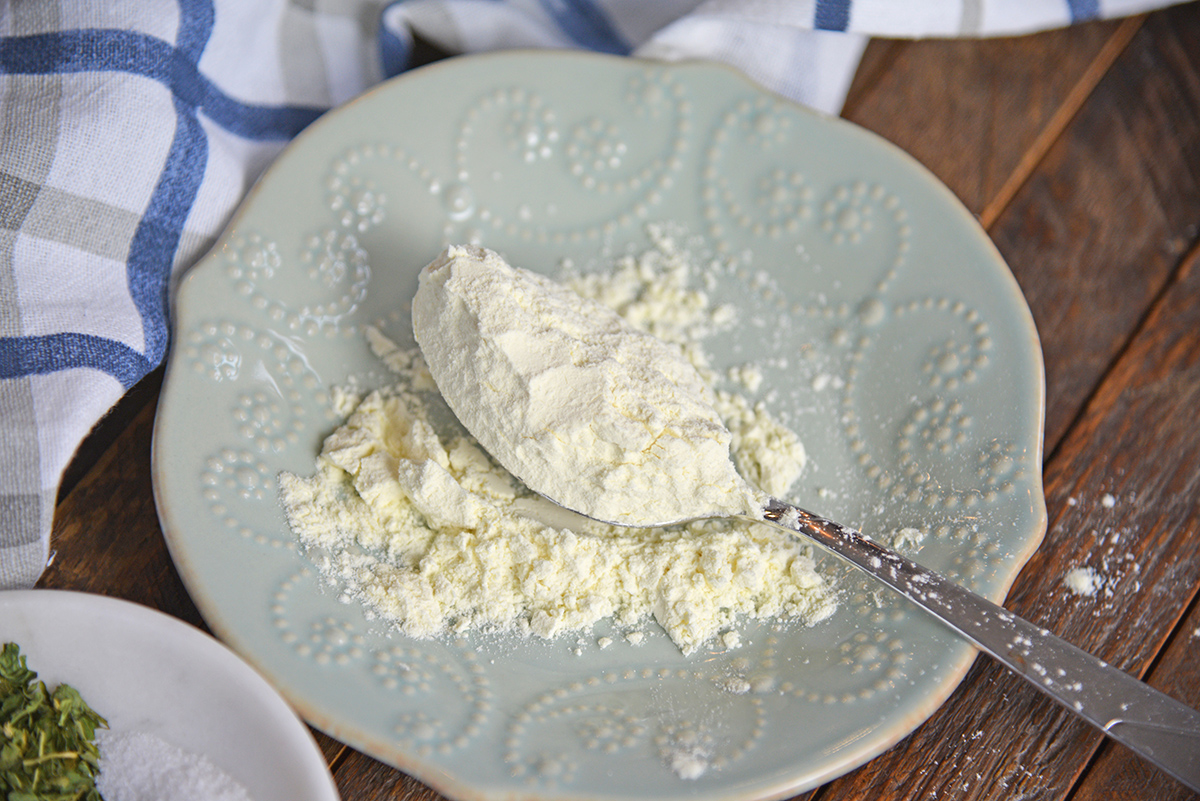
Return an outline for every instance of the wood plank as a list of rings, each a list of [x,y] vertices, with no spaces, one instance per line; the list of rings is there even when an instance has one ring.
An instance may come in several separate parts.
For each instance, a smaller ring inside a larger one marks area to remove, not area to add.
[[[1047,349],[1051,407],[1059,417],[1047,426],[1062,444],[1046,467],[1047,500],[1053,520],[1045,542],[1020,577],[1006,605],[1118,665],[1139,675],[1154,659],[1200,586],[1200,567],[1192,557],[1200,534],[1200,435],[1193,422],[1200,395],[1200,283],[1194,268],[1179,272],[1179,241],[1195,236],[1200,200],[1194,165],[1200,164],[1200,93],[1195,92],[1194,65],[1179,55],[1180,42],[1195,41],[1200,12],[1194,5],[1170,15],[1152,15],[1001,221],[999,238],[1030,297]],[[821,790],[821,801],[864,798],[1065,798],[1101,743],[1101,736],[989,661],[980,660],[951,700],[920,729],[885,755]],[[1085,565],[1097,568],[1109,582],[1095,597],[1080,598],[1062,584],[1067,569]],[[1073,359],[1088,361],[1087,370],[1074,370]],[[1070,412],[1091,399],[1081,416]],[[1087,388],[1104,376],[1098,390]]]
[[[59,486],[58,501],[62,501],[78,483],[94,466],[117,438],[149,404],[153,403],[160,392],[164,370],[160,368],[151,372],[127,392],[94,426],[77,448],[65,470]]]
[[[357,751],[348,749],[345,760],[335,768],[334,775],[341,797],[347,801],[442,801],[445,797],[416,779]]]
[[[1107,741],[1073,793],[1072,801],[1116,801],[1120,799],[1154,799],[1158,801],[1186,801],[1200,796],[1147,763],[1117,743]],[[1200,606],[1193,604],[1192,612],[1176,630],[1162,657],[1148,678],[1151,685],[1196,708],[1200,708],[1200,670]]]
[[[846,118],[857,121],[864,107],[870,105],[880,82],[890,73],[898,69],[896,63],[911,42],[907,40],[875,38],[869,40],[858,65],[845,99],[841,115]],[[866,116],[871,118],[871,112],[867,111]]]
[[[1193,4],[1151,15],[1121,58],[991,232],[1017,278],[1032,309],[1042,339],[1047,378],[1046,444],[1049,453],[1058,442],[1166,283],[1188,244],[1196,238],[1200,207],[1200,90],[1197,86],[1194,43],[1200,40],[1200,6]]]
[[[156,401],[152,399],[132,420],[57,508],[50,543],[55,558],[38,583],[39,587],[72,589],[117,597],[162,610],[205,630],[202,618],[187,593],[169,557],[158,522],[152,495],[150,445]]]
[[[1200,269],[1193,268],[1166,296],[1109,377],[1047,471],[1047,499],[1055,517],[1045,543],[1023,573],[1006,606],[1138,676],[1153,661],[1200,589],[1200,566],[1193,557],[1200,534],[1200,437],[1193,414],[1200,403],[1200,293]],[[1101,743],[1101,736],[987,660],[979,660],[952,699],[919,730],[886,755],[828,787],[821,801],[885,796],[891,798],[1064,798]],[[1200,705],[1200,682],[1195,661],[1186,661],[1197,645],[1189,641],[1162,663],[1160,682],[1181,700]],[[1066,571],[1079,566],[1093,567],[1104,583],[1093,596],[1078,596],[1063,585]],[[1171,797],[1185,791],[1160,772],[1153,782]],[[1189,639],[1196,624],[1175,637]]]
[[[1195,793],[1148,764],[1118,743],[1105,742],[1074,793],[1073,801],[1152,798],[1163,801],[1178,801],[1198,797]],[[1176,625],[1167,644],[1145,678],[1154,687],[1200,710],[1200,602],[1193,596],[1190,610],[1180,623]],[[1200,285],[1200,247],[1191,252],[1178,286],[1173,287],[1166,304],[1190,304],[1194,309]],[[1192,532],[1193,551],[1200,517],[1200,481],[1194,474],[1190,485],[1170,487],[1174,503],[1191,506],[1190,515],[1185,522]],[[1138,387],[1139,392],[1179,393],[1190,399],[1194,409],[1200,401],[1200,376],[1193,375],[1187,383],[1173,374],[1168,382],[1158,387]],[[1160,312],[1162,319],[1150,320],[1148,330],[1161,332],[1163,326],[1197,322],[1195,313],[1190,320],[1173,316],[1170,308]],[[1138,343],[1143,346],[1148,335]],[[1180,554],[1182,560],[1191,554]]]
[[[1071,801],[1115,801],[1119,799],[1154,799],[1158,801],[1183,801],[1200,797],[1186,787],[1137,757],[1132,752],[1116,743],[1105,742],[1098,756],[1074,791]],[[1151,685],[1196,708],[1200,708],[1200,629],[1200,606],[1193,604],[1192,612],[1177,629],[1162,657],[1148,678]]]
[[[1121,21],[1104,21],[1022,37],[975,40],[932,40],[871,43],[848,96],[843,116],[889,139],[927,166],[978,216],[996,197],[1049,122],[1054,119],[1111,40],[1123,36]]]
[[[1025,149],[1020,159],[1003,182],[989,198],[979,215],[981,224],[989,230],[1009,206],[1016,194],[1033,173],[1047,153],[1091,95],[1099,81],[1104,77],[1144,22],[1144,17],[1132,17],[1122,21],[1095,56],[1033,140]]]

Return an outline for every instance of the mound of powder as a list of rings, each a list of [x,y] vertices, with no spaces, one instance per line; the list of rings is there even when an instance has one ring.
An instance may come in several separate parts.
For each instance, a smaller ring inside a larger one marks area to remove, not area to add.
[[[548,638],[589,628],[604,618],[632,628],[652,616],[686,654],[748,619],[775,618],[811,624],[830,616],[836,607],[833,587],[815,570],[811,547],[774,527],[742,519],[705,521],[667,527],[634,529],[600,524],[572,514],[534,494],[491,458],[470,435],[450,422],[422,358],[371,332],[370,344],[396,374],[396,385],[367,395],[325,443],[312,476],[282,475],[281,494],[291,527],[318,558],[323,575],[341,589],[345,600],[362,603],[412,637],[427,637],[465,630],[511,631]],[[733,435],[731,452],[742,474],[775,493],[784,491],[803,469],[804,453],[797,437],[757,403],[706,388]],[[654,319],[654,297],[679,299],[685,273],[638,270],[639,261],[614,271],[612,280],[624,287],[640,281],[644,287],[635,306],[640,316]],[[692,322],[680,320],[680,304],[663,301],[664,317],[674,318],[663,331],[714,331],[731,321],[727,309],[712,306],[702,292],[688,290],[686,310]],[[594,275],[573,285],[598,297],[615,294],[602,278]],[[702,360],[697,341],[675,343],[691,362]]]

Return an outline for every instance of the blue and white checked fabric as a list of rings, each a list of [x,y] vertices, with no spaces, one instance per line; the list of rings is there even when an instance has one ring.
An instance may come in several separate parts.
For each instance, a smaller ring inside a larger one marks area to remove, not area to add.
[[[215,0],[0,0],[0,460],[0,589],[32,585],[46,565],[54,504],[61,477],[79,442],[121,395],[162,362],[168,346],[172,281],[212,244],[246,191],[286,142],[323,112],[407,67],[415,33],[450,53],[518,47],[577,48],[671,60],[702,58],[729,62],[776,92],[827,112],[838,112],[868,35],[945,36],[1021,33],[1097,17],[1128,14],[1167,3],[1145,0],[610,0]]]

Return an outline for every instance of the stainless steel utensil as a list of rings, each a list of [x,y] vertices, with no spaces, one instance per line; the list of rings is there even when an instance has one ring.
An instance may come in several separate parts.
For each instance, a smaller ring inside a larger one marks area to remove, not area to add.
[[[959,633],[1055,701],[1190,787],[1200,792],[1200,713],[1034,624],[977,595],[848,528],[797,507],[773,499],[766,505],[765,519],[785,529],[802,534],[891,587]]]

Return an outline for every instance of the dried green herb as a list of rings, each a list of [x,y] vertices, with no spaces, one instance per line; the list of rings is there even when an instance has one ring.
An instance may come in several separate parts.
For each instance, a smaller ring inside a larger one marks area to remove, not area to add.
[[[107,728],[107,722],[86,704],[77,691],[63,683],[51,693],[28,666],[16,643],[7,643],[0,652],[0,799],[7,801],[102,801],[95,787],[99,753],[94,741],[96,728]]]

